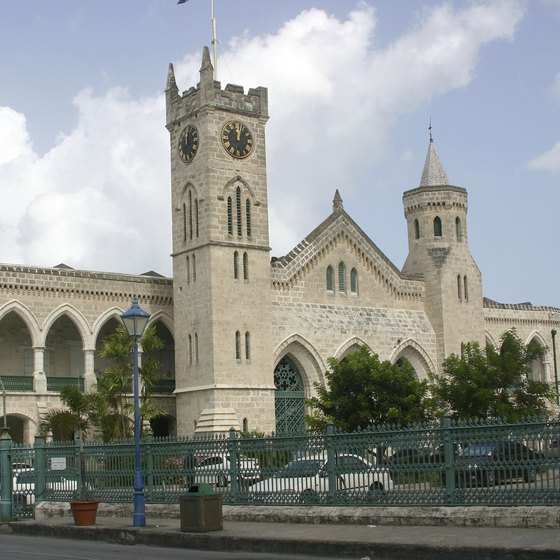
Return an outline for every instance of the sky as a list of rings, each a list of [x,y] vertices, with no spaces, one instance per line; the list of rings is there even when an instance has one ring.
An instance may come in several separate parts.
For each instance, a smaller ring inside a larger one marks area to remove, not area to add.
[[[268,87],[270,119],[266,128],[271,256],[284,256],[331,213],[335,190],[339,189],[346,211],[400,270],[408,253],[407,229],[402,206],[402,192],[418,187],[428,146],[430,119],[433,137],[451,184],[469,190],[468,235],[471,252],[481,271],[485,296],[500,302],[560,306],[558,242],[560,190],[560,0],[215,0],[219,81],[249,87]],[[180,91],[197,84],[203,45],[211,45],[211,0],[191,0],[179,6],[175,0],[30,0],[22,1],[0,0],[0,263],[42,266],[66,265],[79,269],[137,274],[152,270],[172,276],[169,136],[165,128],[164,90],[169,62],[173,62]]]

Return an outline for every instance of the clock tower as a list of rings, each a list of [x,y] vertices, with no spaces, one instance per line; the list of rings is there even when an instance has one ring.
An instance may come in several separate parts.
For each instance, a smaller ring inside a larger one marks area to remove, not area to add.
[[[226,432],[230,429],[274,431],[274,388],[272,364],[272,326],[265,144],[265,125],[268,119],[267,88],[259,87],[245,93],[243,87],[229,84],[223,89],[214,77],[209,51],[204,47],[199,84],[179,94],[172,64],[169,69],[166,91],[166,126],[170,134],[172,207],[174,325],[175,346],[177,431],[179,435]]]

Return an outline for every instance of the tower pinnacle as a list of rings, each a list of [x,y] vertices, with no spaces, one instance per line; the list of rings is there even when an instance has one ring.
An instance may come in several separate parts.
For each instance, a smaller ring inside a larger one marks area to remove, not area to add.
[[[447,175],[435,146],[431,133],[431,123],[430,126],[430,139],[426,158],[419,187],[436,186],[447,185],[449,184]]]

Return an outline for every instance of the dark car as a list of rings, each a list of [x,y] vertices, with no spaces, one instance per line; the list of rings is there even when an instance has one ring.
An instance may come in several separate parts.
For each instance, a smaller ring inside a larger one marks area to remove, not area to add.
[[[387,464],[420,464],[428,462],[434,450],[428,447],[420,447],[418,448],[406,448],[395,451],[387,460]]]
[[[504,441],[506,442],[478,443],[469,445],[459,452],[455,460],[455,479],[457,487],[474,486],[493,486],[504,481],[521,479],[527,482],[533,482],[539,470],[543,455],[518,442]]]

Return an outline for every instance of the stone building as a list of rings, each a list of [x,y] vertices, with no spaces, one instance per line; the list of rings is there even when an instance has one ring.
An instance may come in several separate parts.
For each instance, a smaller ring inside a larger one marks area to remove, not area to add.
[[[440,373],[444,357],[460,351],[461,342],[475,341],[499,346],[501,334],[514,326],[525,343],[543,347],[546,356],[532,367],[535,378],[555,382],[553,329],[557,328],[560,309],[522,304],[500,304],[483,297],[482,276],[469,250],[467,220],[468,198],[466,189],[450,184],[431,137],[419,186],[404,192],[403,201],[410,253],[401,271],[390,261],[345,211],[339,191],[335,192],[332,213],[289,253],[281,258],[270,258],[265,133],[268,111],[267,90],[261,87],[244,91],[243,87],[215,82],[208,49],[204,49],[199,83],[180,94],[171,64],[166,86],[167,128],[170,133],[173,279],[151,272],[135,275],[74,270],[64,264],[51,268],[0,264],[0,374],[5,390],[8,423],[14,440],[31,442],[43,413],[60,405],[59,390],[66,383],[77,383],[86,391],[95,390],[97,376],[108,364],[98,355],[104,337],[113,331],[134,297],[138,297],[165,344],[159,356],[166,378],[156,390],[159,405],[167,412],[153,426],[157,434],[223,432],[231,428],[282,433],[303,429],[304,398],[313,394],[315,382],[323,382],[329,356],[341,358],[364,344],[389,361],[408,360],[421,380],[431,371]]]

